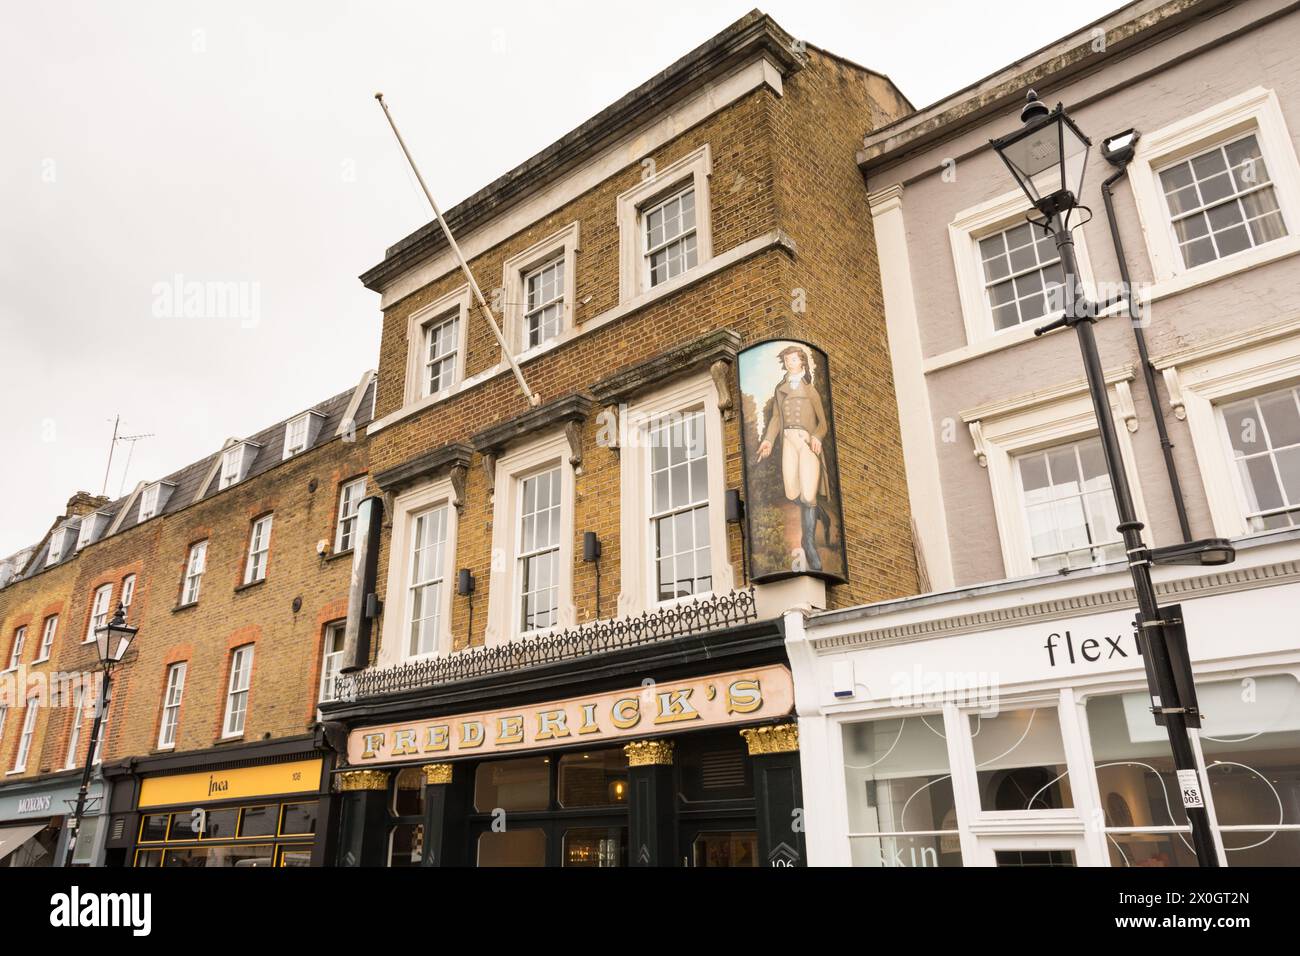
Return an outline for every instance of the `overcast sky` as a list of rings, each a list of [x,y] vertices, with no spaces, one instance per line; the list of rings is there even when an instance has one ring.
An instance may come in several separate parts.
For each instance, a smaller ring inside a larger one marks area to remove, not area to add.
[[[355,279],[391,244],[430,218],[371,94],[383,90],[440,203],[447,208],[565,133],[745,13],[753,0],[660,0],[645,2],[276,2],[43,2],[5,5],[0,23],[0,380],[3,384],[0,557],[39,540],[74,491],[102,489],[115,414],[125,435],[142,434],[125,473],[127,445],[119,445],[107,487],[110,497],[211,453],[229,436],[245,436],[351,386],[378,360],[379,300]],[[762,7],[793,35],[887,74],[920,107],[1103,15],[1118,2],[838,2],[775,0]],[[181,276],[184,282],[238,283],[246,299],[228,318],[190,317],[162,291]]]

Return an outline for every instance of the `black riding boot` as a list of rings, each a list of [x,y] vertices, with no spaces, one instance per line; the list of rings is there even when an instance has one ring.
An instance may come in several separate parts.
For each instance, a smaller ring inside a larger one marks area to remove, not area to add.
[[[822,569],[815,538],[816,534],[817,506],[801,505],[802,527],[802,544],[808,569],[818,571]]]

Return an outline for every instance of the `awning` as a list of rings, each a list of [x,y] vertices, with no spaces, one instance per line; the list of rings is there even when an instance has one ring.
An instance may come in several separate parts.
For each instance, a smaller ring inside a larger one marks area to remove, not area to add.
[[[17,850],[47,826],[45,822],[34,824],[25,824],[0,828],[0,861]]]

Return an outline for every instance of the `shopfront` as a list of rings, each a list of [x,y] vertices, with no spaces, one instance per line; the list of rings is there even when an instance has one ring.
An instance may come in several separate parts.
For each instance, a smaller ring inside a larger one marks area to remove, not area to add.
[[[426,714],[379,724],[356,724],[347,733],[347,765],[335,773],[335,787],[342,799],[339,865],[412,866],[564,866],[569,867],[802,865],[804,850],[799,814],[798,735],[791,721],[794,687],[785,664],[766,665],[601,688],[570,697],[537,699],[485,710]],[[510,675],[493,682],[505,689]]]
[[[322,784],[328,777],[327,762],[319,753],[303,752],[299,746],[277,746],[280,753],[252,755],[252,759],[212,762],[195,769],[141,767],[137,772],[123,775],[115,792],[123,795],[114,804],[109,844],[114,863],[135,867],[304,867],[319,864],[317,844],[327,829],[329,798],[322,799]],[[194,765],[196,755],[188,755],[185,764]]]
[[[1184,866],[1196,865],[1165,730],[1153,722],[1141,652],[1133,635],[1133,599],[1123,565],[1087,575],[1029,579],[824,614],[786,622],[798,694],[810,864],[868,866]],[[1222,864],[1230,866],[1300,866],[1300,636],[1294,614],[1300,606],[1300,536],[1287,532],[1243,541],[1235,564],[1222,569],[1170,569],[1157,572],[1162,605],[1181,605],[1204,725],[1193,734],[1201,785]]]
[[[0,867],[63,867],[67,848],[68,827],[80,784],[80,772],[12,784],[0,789]],[[102,860],[104,837],[101,827],[103,786],[97,776],[90,785],[79,838],[73,862],[73,866],[94,866]]]

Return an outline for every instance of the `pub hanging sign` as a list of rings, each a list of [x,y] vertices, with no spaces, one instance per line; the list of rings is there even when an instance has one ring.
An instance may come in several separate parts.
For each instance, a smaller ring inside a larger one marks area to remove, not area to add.
[[[790,714],[794,701],[792,678],[787,668],[777,665],[669,683],[646,682],[641,687],[525,707],[360,728],[349,733],[347,758],[352,766],[414,760],[426,756],[451,757],[550,748],[576,742],[597,742],[742,722],[747,723]]]
[[[752,345],[738,353],[738,379],[741,396],[741,431],[750,578],[758,583],[804,574],[842,583],[848,579],[830,376],[827,356],[820,348],[799,340],[772,340]]]

